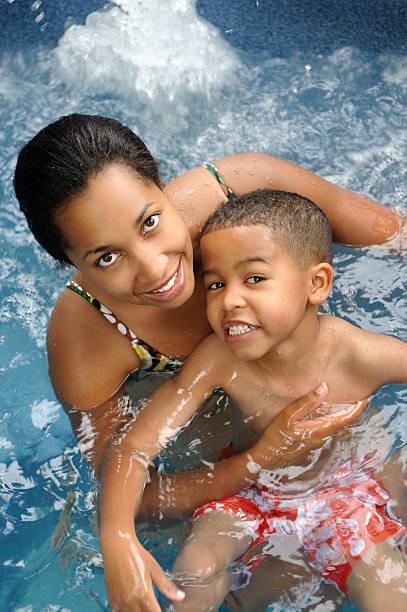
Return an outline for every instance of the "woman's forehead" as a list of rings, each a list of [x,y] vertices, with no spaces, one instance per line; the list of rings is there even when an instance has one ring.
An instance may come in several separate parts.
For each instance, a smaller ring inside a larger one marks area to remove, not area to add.
[[[56,213],[55,218],[57,224],[63,232],[68,242],[72,246],[81,243],[84,248],[91,248],[103,243],[110,242],[115,237],[126,231],[129,227],[141,222],[145,215],[157,205],[165,205],[165,198],[161,190],[153,183],[148,184],[138,179],[135,173],[125,168],[111,168],[91,178],[87,187],[78,194],[70,199],[69,203]]]

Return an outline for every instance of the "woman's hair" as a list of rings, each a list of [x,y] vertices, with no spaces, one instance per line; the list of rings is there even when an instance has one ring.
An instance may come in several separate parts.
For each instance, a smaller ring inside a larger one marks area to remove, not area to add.
[[[303,269],[309,265],[322,262],[332,263],[332,237],[330,224],[324,212],[314,203],[308,199],[295,193],[266,189],[261,189],[233,199],[221,204],[207,220],[201,232],[201,236],[216,231],[229,228],[254,225],[260,225],[268,227],[274,240],[293,257],[299,267]]]
[[[66,241],[56,222],[56,212],[87,187],[89,178],[96,175],[112,163],[121,163],[136,171],[141,180],[151,181],[161,188],[162,184],[159,175],[157,163],[141,139],[126,126],[114,119],[93,115],[72,114],[63,117],[45,127],[23,147],[19,154],[14,177],[14,190],[21,209],[27,219],[28,225],[36,239],[49,254],[63,264],[71,263],[66,255]]]

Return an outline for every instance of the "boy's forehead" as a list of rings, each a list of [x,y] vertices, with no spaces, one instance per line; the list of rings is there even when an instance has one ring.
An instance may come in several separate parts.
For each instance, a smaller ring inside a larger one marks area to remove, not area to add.
[[[260,244],[264,244],[265,247],[269,246],[270,248],[278,242],[273,231],[269,226],[262,224],[254,224],[250,225],[241,225],[222,228],[212,230],[206,234],[201,239],[201,246],[204,245],[205,249],[210,251],[214,244],[222,243],[225,246],[232,241],[239,242],[247,248],[256,249]]]
[[[201,239],[201,250],[203,263],[225,258],[229,263],[254,259],[259,259],[272,258],[276,251],[282,248],[274,238],[273,231],[266,225],[236,226],[214,230],[204,235]]]

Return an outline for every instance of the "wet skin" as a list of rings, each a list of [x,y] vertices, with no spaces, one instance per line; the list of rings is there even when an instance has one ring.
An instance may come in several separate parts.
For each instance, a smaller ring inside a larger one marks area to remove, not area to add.
[[[288,253],[273,240],[272,232],[259,225],[229,228],[204,235],[201,241],[201,251],[203,266],[203,277],[207,293],[207,314],[209,322],[219,338],[228,344],[231,351],[239,358],[245,360],[258,359],[271,352],[285,354],[305,316],[312,287],[313,267],[302,270]],[[256,245],[255,252],[252,245]]]
[[[113,164],[89,180],[88,187],[61,210],[57,219],[69,245],[67,253],[76,268],[73,278],[148,342],[164,353],[178,357],[186,356],[210,331],[205,315],[205,300],[199,279],[194,289],[192,241],[196,239],[205,219],[226,196],[204,168],[196,168],[173,180],[162,191],[152,183],[144,182],[126,166]],[[70,291],[63,291],[54,309],[47,335],[51,379],[57,395],[67,409],[79,441],[83,432],[82,422],[89,425],[90,439],[85,439],[84,451],[98,474],[111,442],[129,418],[128,412],[120,410],[126,394],[123,384],[129,374],[141,365],[126,339],[84,300]],[[396,232],[398,225],[392,212],[361,197],[336,187],[308,172],[284,161],[258,154],[244,154],[215,161],[223,177],[237,195],[265,186],[302,193],[320,205],[327,213],[332,223],[336,239],[347,243],[364,244],[384,241]],[[218,495],[213,487],[225,494],[224,483],[234,492],[242,487],[248,475],[239,455],[229,459],[234,467],[221,461],[210,478],[200,472],[202,485],[196,488],[196,473],[180,474],[177,482],[171,480],[172,500],[169,508],[162,508],[156,480],[145,491],[140,516],[150,517],[157,506],[166,514],[171,511],[178,516]],[[115,497],[114,515],[122,506]],[[321,443],[326,433],[321,431]],[[263,445],[269,448],[267,437]]]
[[[193,259],[191,238],[185,224],[175,208],[155,184],[141,181],[133,170],[117,163],[90,179],[87,189],[72,199],[67,207],[58,214],[57,219],[69,246],[67,253],[74,266],[93,284],[107,294],[135,305],[148,305],[163,308],[178,308],[192,295],[194,288]]]

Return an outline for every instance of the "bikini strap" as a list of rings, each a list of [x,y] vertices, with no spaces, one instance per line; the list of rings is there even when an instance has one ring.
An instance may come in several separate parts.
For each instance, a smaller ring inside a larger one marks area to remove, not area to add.
[[[71,280],[66,283],[66,288],[71,290],[80,295],[96,308],[109,322],[114,325],[119,332],[130,340],[132,348],[135,350],[141,362],[142,370],[148,370],[161,371],[165,369],[172,370],[181,367],[183,362],[160,353],[144,341],[138,338],[135,333],[131,330],[119,319],[114,315],[112,311],[102,304],[95,298],[74,281]]]
[[[221,176],[218,169],[217,169],[215,165],[210,162],[206,162],[208,163],[202,164],[202,167],[206,168],[218,182],[221,186],[225,187],[226,191],[225,195],[227,195],[228,199],[231,199],[235,194],[225,182]]]

